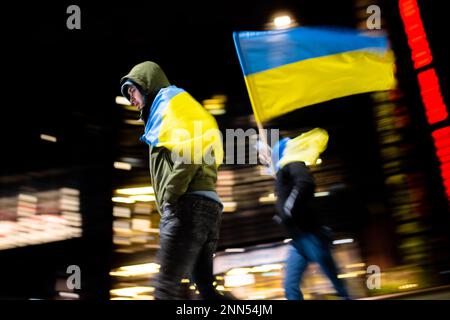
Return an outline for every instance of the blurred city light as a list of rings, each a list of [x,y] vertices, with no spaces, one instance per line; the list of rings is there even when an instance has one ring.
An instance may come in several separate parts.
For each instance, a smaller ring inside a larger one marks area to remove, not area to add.
[[[222,202],[223,206],[224,206],[223,211],[224,212],[234,212],[236,210],[236,206],[237,206],[236,202]]]
[[[284,15],[283,16],[279,16],[274,18],[274,23],[275,27],[280,29],[283,28],[287,28],[291,26],[292,20],[290,16]]]
[[[331,193],[327,191],[325,192],[318,192],[314,193],[314,196],[317,197],[323,197],[331,195],[329,194]]]
[[[124,123],[131,125],[139,126],[143,126],[144,125],[144,121],[140,119],[126,119],[125,118]]]
[[[266,196],[261,197],[259,198],[259,202],[264,203],[275,203],[275,202],[277,198],[274,193],[271,193]]]
[[[227,248],[229,249],[225,249],[225,252],[231,253],[232,252],[243,252],[246,250],[243,248]]]
[[[338,277],[340,279],[350,278],[354,278],[362,275],[366,275],[366,271],[365,270],[363,271],[359,271],[351,272],[343,274],[339,274]]]
[[[155,263],[145,263],[147,264],[143,264],[126,266],[121,267],[110,272],[111,277],[112,276],[123,277],[132,277],[149,275],[154,274],[159,272],[160,265]]]
[[[147,202],[155,201],[156,199],[154,195],[132,195],[134,196],[130,196],[129,198],[136,201]]]
[[[254,275],[250,274],[238,274],[234,275],[226,275],[225,278],[225,287],[231,287],[229,288],[235,287],[239,287],[248,285],[253,284],[255,283],[255,279]]]
[[[125,97],[121,96],[116,96],[115,100],[116,104],[128,106],[132,105],[131,104]]]
[[[112,200],[114,202],[121,203],[125,203],[130,204],[135,202],[136,201],[127,197],[113,197]]]
[[[25,193],[20,193],[16,196],[4,197],[0,198],[0,206],[1,210],[0,223],[0,250],[4,249],[51,242],[80,237],[82,234],[82,222],[79,203],[79,191],[71,188],[61,188],[52,190],[34,192],[33,194]]]
[[[118,189],[115,191],[117,194],[124,195],[137,195],[152,194],[155,192],[154,191],[153,187],[149,186],[143,186],[145,187],[140,187],[126,188]]]
[[[280,270],[283,268],[282,264],[266,264],[268,265],[264,265],[253,267],[251,270],[252,273],[260,273],[269,272],[275,270]]]
[[[222,115],[226,113],[225,106],[225,105],[227,101],[227,96],[225,95],[215,95],[211,97],[213,98],[203,100],[202,104],[205,108],[207,110],[213,115]]]
[[[401,290],[416,288],[419,285],[417,284],[405,284],[407,285],[402,285],[397,288]]]
[[[42,134],[41,133],[40,138],[43,140],[55,143],[57,142],[57,138],[53,136],[46,134]]]
[[[364,263],[356,263],[354,264],[350,264],[345,266],[345,268],[351,269],[352,268],[362,268],[366,266],[366,264]]]
[[[252,268],[236,268],[229,270],[226,274],[226,276],[230,276],[245,275],[251,272]]]
[[[59,292],[59,296],[63,297],[64,298],[75,299],[79,299],[80,297],[80,295],[76,293],[70,292]]]
[[[355,240],[350,238],[349,239],[345,239],[335,240],[333,242],[334,245],[344,244],[351,243]]]
[[[118,161],[114,162],[114,168],[122,170],[130,170],[132,169],[132,165],[128,163],[123,162],[119,162]]]
[[[112,296],[119,297],[138,298],[141,294],[146,293],[150,293],[154,291],[154,287],[135,286],[133,287],[129,287],[117,289],[110,290],[110,293]]]
[[[131,216],[131,209],[126,207],[113,206],[113,216],[117,217],[126,218],[130,218]]]

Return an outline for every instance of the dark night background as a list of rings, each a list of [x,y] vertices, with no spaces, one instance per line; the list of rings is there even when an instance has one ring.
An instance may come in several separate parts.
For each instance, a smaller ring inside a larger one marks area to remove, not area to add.
[[[261,30],[276,12],[287,11],[303,25],[334,25],[355,27],[353,1],[212,1],[205,3],[187,1],[176,3],[169,1],[131,1],[115,2],[72,1],[20,3],[9,5],[3,10],[4,36],[2,47],[3,94],[1,112],[1,175],[7,178],[7,184],[1,186],[3,194],[10,192],[6,188],[27,184],[39,186],[40,180],[60,182],[59,171],[70,170],[67,181],[85,190],[85,237],[67,246],[53,245],[51,252],[46,245],[32,249],[28,248],[2,254],[0,271],[25,275],[19,280],[13,277],[3,277],[4,288],[12,288],[17,282],[28,288],[43,286],[45,281],[35,274],[52,273],[76,259],[89,270],[87,292],[106,299],[108,292],[95,293],[95,287],[107,285],[111,246],[111,207],[112,163],[120,152],[116,146],[117,136],[116,127],[120,120],[119,110],[114,101],[119,94],[119,80],[133,65],[146,60],[152,60],[160,64],[173,84],[185,89],[200,101],[216,94],[227,94],[229,101],[225,120],[251,113],[249,99],[232,40],[232,32],[240,30]],[[421,1],[423,17],[445,100],[448,104],[449,62],[447,15],[443,2]],[[400,60],[399,79],[404,92],[414,92],[409,98],[419,111],[419,94],[405,37],[395,2],[385,1],[381,12],[391,30],[390,36]],[[294,114],[300,122],[290,123],[287,116],[272,124],[286,129],[300,125],[310,126],[342,120],[342,126],[350,130],[351,126],[366,128],[366,124],[358,121],[358,117],[371,117],[362,109],[357,114],[350,110],[332,109],[320,106],[320,119],[307,110]],[[66,7],[75,3],[81,7],[81,30],[67,30],[66,25]],[[334,147],[349,148],[366,143],[355,137],[353,141],[339,141]],[[39,139],[41,132],[57,136],[60,143],[52,144]],[[366,101],[364,96],[346,101],[351,105]],[[354,170],[356,177],[364,171],[364,164]],[[424,115],[414,113],[419,127]],[[417,142],[429,148],[430,141],[426,140]],[[57,255],[59,264],[49,269]],[[49,261],[38,268],[35,261]],[[435,161],[425,154],[423,161]],[[29,289],[28,294],[33,296],[33,290]]]
[[[275,12],[288,11],[304,25],[335,25],[354,26],[352,1],[299,1],[217,1],[207,4],[187,2],[131,1],[124,3],[91,2],[31,3],[17,5],[4,12],[6,23],[4,49],[6,56],[3,60],[4,68],[5,94],[2,118],[2,128],[7,138],[2,143],[4,150],[15,150],[2,159],[8,173],[80,162],[81,153],[90,149],[81,141],[83,136],[101,130],[104,137],[111,137],[114,118],[114,97],[119,94],[118,80],[135,64],[147,60],[154,60],[162,66],[172,83],[187,89],[195,97],[200,100],[217,93],[227,93],[231,104],[237,107],[227,110],[229,116],[251,113],[247,93],[232,41],[232,32],[238,30],[257,30],[263,28]],[[448,44],[445,40],[445,11],[438,2],[428,3],[423,8],[425,25],[443,88],[448,88],[449,60]],[[45,131],[60,136],[66,143],[54,154],[41,149],[42,143],[38,134]],[[66,8],[71,4],[79,4],[82,15],[82,30],[67,30],[66,25]],[[389,4],[382,8],[382,14],[396,18],[395,2]],[[403,37],[400,21],[396,20],[391,23],[395,28],[390,37]],[[403,54],[401,58],[405,64],[409,63],[408,48],[397,45]],[[40,155],[39,159],[31,159],[38,149]],[[446,99],[447,90],[443,90]]]

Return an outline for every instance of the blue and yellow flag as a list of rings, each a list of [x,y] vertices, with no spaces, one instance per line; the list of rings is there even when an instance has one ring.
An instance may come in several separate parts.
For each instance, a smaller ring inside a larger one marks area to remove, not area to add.
[[[329,138],[327,131],[321,128],[315,128],[294,138],[284,138],[275,144],[272,151],[272,160],[275,171],[277,171],[289,163],[294,162],[303,162],[307,165],[315,165],[321,153],[325,151],[327,147]]]
[[[172,85],[166,88],[161,89],[155,98],[151,107],[150,114],[141,140],[154,147],[164,147],[172,151],[172,160],[199,164],[204,163],[220,165],[223,160],[223,148],[221,135],[214,117],[188,93],[184,90]]]
[[[257,121],[261,123],[299,108],[341,97],[361,93],[394,89],[396,83],[394,75],[394,55],[388,48],[387,38],[383,35],[369,35],[353,30],[345,30],[303,27],[289,29],[254,32],[235,32],[233,36],[237,52]]]

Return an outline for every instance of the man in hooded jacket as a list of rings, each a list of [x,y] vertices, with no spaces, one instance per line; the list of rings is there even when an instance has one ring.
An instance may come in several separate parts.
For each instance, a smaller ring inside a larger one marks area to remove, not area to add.
[[[339,296],[345,299],[349,299],[348,293],[343,283],[338,277],[338,270],[330,250],[328,228],[321,225],[314,211],[312,204],[314,199],[315,183],[307,164],[315,164],[320,154],[325,150],[328,140],[328,134],[324,129],[316,128],[293,139],[287,138],[282,139],[274,146],[272,155],[274,168],[276,172],[275,189],[277,196],[276,208],[278,213],[273,219],[284,227],[288,236],[292,238],[288,251],[284,283],[286,298],[290,300],[303,300],[303,295],[300,289],[302,277],[309,263],[314,262],[318,263],[324,273],[332,283]]]
[[[181,161],[173,161],[170,150],[160,146],[150,145],[149,153],[150,157],[150,170],[151,182],[154,189],[158,211],[161,215],[160,226],[160,245],[159,256],[160,270],[155,280],[155,299],[184,299],[181,280],[186,277],[191,277],[196,284],[201,296],[205,299],[224,299],[225,297],[215,289],[213,273],[213,255],[217,244],[223,206],[215,190],[217,175],[217,166],[213,163],[185,163]],[[140,111],[142,120],[147,124],[149,116],[162,96],[179,89],[171,85],[162,69],[156,63],[148,61],[137,65],[125,76],[121,80],[121,90],[123,95]],[[151,136],[153,132],[145,133]]]

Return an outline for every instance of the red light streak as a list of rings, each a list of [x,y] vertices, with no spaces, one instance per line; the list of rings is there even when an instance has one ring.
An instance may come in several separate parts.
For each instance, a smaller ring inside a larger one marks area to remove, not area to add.
[[[436,153],[439,160],[441,164],[440,167],[441,174],[443,181],[444,186],[448,199],[450,199],[450,126],[448,126],[443,128],[435,130],[432,134],[434,140],[434,144],[436,148]]]
[[[418,73],[418,78],[422,99],[425,107],[425,111],[428,122],[432,124],[445,120],[448,116],[447,109],[442,97],[439,85],[439,81],[434,68]]]
[[[401,17],[403,21],[408,40],[409,45],[412,51],[411,54],[415,69],[423,67],[430,64],[433,60],[426,35],[420,15],[420,11],[416,0],[400,0],[399,3]]]
[[[399,7],[400,13],[411,51],[411,56],[416,70],[430,65],[433,59],[420,14],[420,9],[416,0],[399,0]],[[426,117],[429,124],[435,124],[448,119],[448,112],[441,93],[438,77],[434,68],[431,67],[424,71],[420,71],[417,76],[421,95],[425,110]],[[450,201],[450,126],[435,130],[432,134],[436,151],[436,155],[441,163],[440,167],[441,175],[447,197]]]

